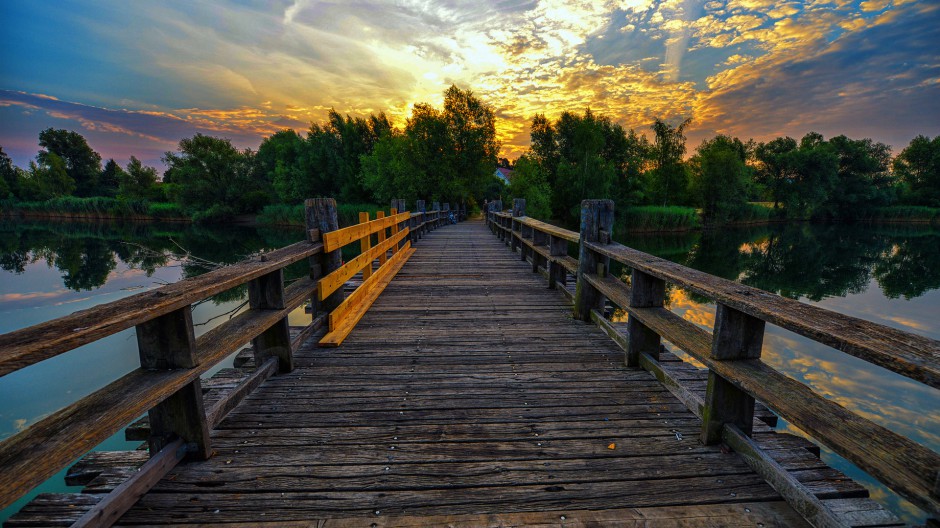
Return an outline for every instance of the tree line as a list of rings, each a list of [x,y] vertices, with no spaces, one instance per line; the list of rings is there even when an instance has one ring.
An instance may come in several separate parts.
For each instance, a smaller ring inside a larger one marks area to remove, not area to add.
[[[146,166],[133,156],[124,168],[111,159],[105,163],[78,132],[50,128],[39,133],[40,152],[27,168],[15,167],[0,147],[0,201],[39,202],[61,197],[102,197],[129,203],[165,203],[198,220],[220,220],[234,215],[256,213],[271,204],[299,204],[306,197],[331,196],[343,203],[387,203],[391,198],[420,199],[479,204],[485,199],[525,197],[529,215],[568,222],[577,221],[578,205],[583,198],[614,198],[621,212],[632,206],[678,205],[699,208],[706,225],[751,218],[757,213],[778,218],[851,220],[868,216],[871,210],[894,204],[940,207],[940,137],[918,136],[893,159],[889,146],[869,139],[853,139],[843,135],[827,138],[812,131],[798,140],[784,136],[763,143],[721,135],[703,141],[687,158],[686,134],[690,120],[672,124],[657,118],[650,128],[651,136],[625,129],[609,117],[591,112],[564,112],[554,121],[539,113],[530,121],[531,148],[513,163],[498,157],[494,109],[469,91],[452,86],[445,91],[443,108],[418,102],[402,128],[396,128],[384,113],[354,118],[331,109],[325,122],[313,123],[305,135],[286,129],[264,138],[257,150],[236,148],[230,140],[200,134],[181,140],[175,152],[166,152],[162,159],[167,167],[160,180],[156,168]],[[506,189],[494,175],[497,166],[514,168],[510,187]]]
[[[324,123],[313,123],[305,136],[293,130],[282,130],[264,139],[257,150],[239,149],[226,139],[200,134],[181,140],[175,152],[166,152],[162,159],[167,168],[159,182],[157,170],[144,165],[133,156],[124,168],[111,159],[102,166],[102,159],[78,132],[49,128],[39,133],[40,152],[26,169],[15,167],[0,147],[0,200],[34,202],[63,197],[102,197],[125,201],[171,202],[177,204],[182,212],[200,220],[218,220],[241,214],[256,213],[269,204],[297,204],[310,197],[331,196],[344,203],[386,203],[393,197],[413,202],[418,199],[460,202],[482,201],[495,167],[500,146],[495,136],[495,115],[493,109],[469,91],[452,86],[444,92],[443,110],[426,103],[416,104],[403,129],[395,128],[384,112],[364,118],[344,116],[332,109]]]
[[[579,202],[585,198],[608,197],[614,199],[620,210],[637,205],[682,205],[700,208],[705,224],[718,224],[753,216],[754,202],[767,202],[773,217],[795,219],[821,219],[850,221],[867,216],[875,208],[898,204],[940,207],[940,137],[918,136],[893,159],[890,146],[868,139],[854,139],[841,135],[827,139],[812,131],[799,140],[783,136],[764,143],[722,135],[704,140],[686,160],[686,130],[691,120],[672,125],[657,118],[651,127],[652,140],[632,129],[628,131],[605,116],[587,110],[583,113],[565,112],[553,122],[540,113],[531,120],[531,148],[515,162],[510,195],[526,198],[529,215],[572,222],[577,221]]]

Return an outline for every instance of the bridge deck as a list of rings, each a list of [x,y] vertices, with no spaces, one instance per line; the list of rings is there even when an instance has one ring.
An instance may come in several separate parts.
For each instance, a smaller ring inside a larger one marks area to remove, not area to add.
[[[799,526],[804,521],[736,455],[697,442],[700,422],[647,372],[622,367],[622,351],[597,328],[571,319],[570,306],[478,222],[467,222],[436,231],[421,241],[416,253],[342,346],[334,349],[317,348],[313,340],[296,353],[297,370],[268,380],[223,421],[213,434],[214,458],[177,467],[121,519],[120,524],[259,523],[325,526],[524,525],[565,525],[616,522],[618,526],[672,525],[677,518],[693,526]]]

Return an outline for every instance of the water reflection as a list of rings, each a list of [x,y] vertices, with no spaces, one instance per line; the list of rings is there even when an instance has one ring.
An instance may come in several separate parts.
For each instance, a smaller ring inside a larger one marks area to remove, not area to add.
[[[887,227],[797,224],[723,230],[700,233],[645,235],[628,235],[617,238],[621,243],[717,276],[737,281],[791,298],[818,301],[830,297],[862,293],[874,278],[886,297],[912,299],[940,287],[940,231],[926,227]]]
[[[75,291],[91,291],[102,287],[118,268],[143,271],[148,278],[158,269],[173,266],[181,266],[181,278],[197,276],[219,265],[234,263],[257,251],[285,246],[300,239],[302,232],[294,229],[258,229],[245,227],[211,228],[184,225],[138,224],[98,224],[0,221],[0,269],[22,276],[14,280],[21,284],[29,279],[23,275],[30,264],[43,262],[60,272],[63,287]],[[214,299],[219,302],[240,298],[237,291]]]

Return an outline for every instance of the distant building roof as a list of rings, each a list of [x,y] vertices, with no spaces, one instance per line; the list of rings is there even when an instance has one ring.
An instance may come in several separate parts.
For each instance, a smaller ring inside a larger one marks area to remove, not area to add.
[[[510,169],[499,167],[494,174],[497,177],[504,181],[504,183],[508,185],[510,182],[513,171]]]

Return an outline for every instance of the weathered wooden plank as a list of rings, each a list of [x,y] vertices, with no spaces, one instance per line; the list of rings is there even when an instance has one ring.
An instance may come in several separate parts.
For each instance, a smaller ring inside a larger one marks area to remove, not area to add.
[[[406,211],[401,213],[394,214],[364,223],[356,224],[345,228],[323,233],[322,236],[324,247],[324,251],[328,252],[333,251],[358,240],[364,237],[378,232],[405,220],[410,217],[410,213]]]
[[[522,216],[516,219],[518,222],[554,237],[578,244],[580,236],[578,232],[571,231],[534,219],[534,218]]]
[[[808,521],[816,528],[843,528],[847,526],[838,516],[826,507],[811,491],[766,453],[751,439],[734,424],[729,423],[724,425],[721,438],[733,449],[742,456],[753,469],[766,480]]]
[[[368,249],[336,270],[323,277],[318,283],[317,297],[322,300],[344,285],[350,279],[365,268],[369,269],[370,278],[373,270],[368,264],[395,246],[410,232],[407,228],[389,238]],[[365,277],[363,282],[368,281],[369,277]]]
[[[330,314],[330,332],[319,341],[320,346],[339,346],[345,339],[365,313],[405,263],[414,251],[410,246],[410,241],[406,241],[402,251],[396,253],[386,266],[382,267],[338,308]],[[407,227],[403,232],[407,234]]]
[[[111,526],[163,477],[184,458],[187,448],[184,440],[180,439],[165,446],[148,461],[140,467],[135,474],[117,487],[72,524],[74,528]]]

